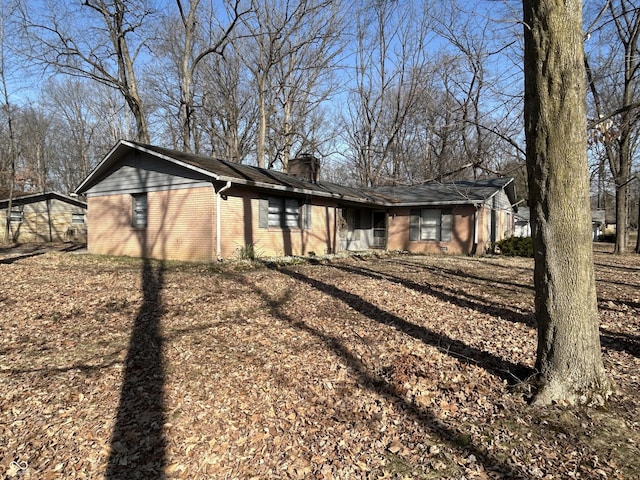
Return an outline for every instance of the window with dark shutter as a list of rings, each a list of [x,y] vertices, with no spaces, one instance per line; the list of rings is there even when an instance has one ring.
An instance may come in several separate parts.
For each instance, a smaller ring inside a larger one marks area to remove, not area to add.
[[[259,224],[260,228],[300,228],[304,220],[304,208],[302,214],[299,201],[297,199],[280,197],[268,197],[270,198],[260,199],[260,212]]]
[[[146,228],[148,220],[148,201],[146,192],[141,194],[136,194],[132,195],[132,226],[135,228]]]
[[[420,210],[412,209],[410,212],[410,241],[420,241]]]
[[[290,199],[288,198],[284,200],[284,216],[283,221],[284,227],[289,228],[300,228],[300,208],[299,203],[297,199]]]
[[[451,241],[453,225],[453,215],[451,210],[431,209],[412,209],[410,212],[410,230],[409,235],[411,241],[440,241],[447,242]]]
[[[439,240],[440,236],[440,211],[433,209],[423,209],[421,213],[421,233],[420,240]]]
[[[441,213],[440,220],[441,224],[440,229],[440,240],[444,242],[450,242],[452,237],[453,215],[450,210],[442,210]]]
[[[268,200],[268,227],[273,228],[278,228],[282,226],[282,217],[284,209],[284,198],[270,197]]]
[[[10,213],[10,222],[13,223],[22,223],[24,220],[24,215],[23,211],[16,209],[17,210],[12,209]]]

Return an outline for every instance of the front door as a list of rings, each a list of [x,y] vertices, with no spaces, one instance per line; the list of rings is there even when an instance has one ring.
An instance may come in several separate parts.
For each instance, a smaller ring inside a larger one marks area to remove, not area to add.
[[[386,212],[377,211],[373,213],[373,238],[371,247],[378,248],[386,248],[387,225]]]

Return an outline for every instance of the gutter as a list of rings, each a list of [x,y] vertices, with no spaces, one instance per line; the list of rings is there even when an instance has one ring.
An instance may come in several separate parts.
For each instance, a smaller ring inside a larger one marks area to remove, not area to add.
[[[222,260],[221,251],[221,225],[220,212],[221,210],[220,206],[221,200],[221,194],[230,188],[232,184],[231,181],[227,181],[225,185],[216,192],[216,254],[218,261]],[[215,187],[212,183],[214,189],[215,191]]]

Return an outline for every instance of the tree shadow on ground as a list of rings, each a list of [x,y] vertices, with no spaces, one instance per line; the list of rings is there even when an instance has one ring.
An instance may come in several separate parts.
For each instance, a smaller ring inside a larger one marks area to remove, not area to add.
[[[162,263],[155,267],[150,260],[144,260],[142,271],[143,302],[134,321],[125,365],[124,375],[116,419],[111,441],[111,449],[105,476],[105,480],[128,479],[156,479],[165,478],[164,470],[166,461],[166,442],[163,431],[165,422],[164,393],[165,376],[162,358],[163,341],[160,329],[160,322],[163,312],[161,293],[163,288],[165,267]]]
[[[330,265],[333,267],[352,274],[362,275],[374,279],[390,281],[404,286],[418,292],[427,294],[439,299],[464,308],[470,308],[478,312],[499,317],[510,322],[522,324],[531,328],[537,329],[534,312],[526,314],[496,303],[491,303],[487,299],[459,290],[455,291],[444,287],[434,287],[428,284],[422,284],[404,278],[370,269],[363,266],[353,267],[342,265]],[[600,328],[601,345],[607,349],[626,352],[640,358],[640,341],[637,337],[619,332],[614,332]],[[470,275],[465,272],[446,269],[427,267],[435,274],[443,274],[465,280],[470,278],[484,282],[488,285],[506,285],[521,289],[521,295],[532,294],[533,286],[474,275]],[[616,301],[633,309],[640,308],[637,302]],[[609,308],[601,305],[608,300],[599,299],[599,310]]]
[[[357,295],[345,291],[331,285],[289,269],[278,269],[283,273],[298,281],[305,283],[326,294],[339,299],[354,310],[379,323],[388,325],[428,345],[434,346],[465,363],[478,366],[513,385],[521,382],[533,373],[531,368],[522,364],[515,364],[465,343],[459,340],[412,323],[380,308]],[[354,273],[358,273],[358,269],[354,269]]]
[[[504,305],[497,305],[484,298],[459,290],[448,289],[445,287],[434,287],[428,284],[423,284],[412,281],[405,278],[387,273],[382,273],[362,266],[354,267],[343,265],[331,265],[331,267],[344,271],[351,274],[356,274],[378,280],[383,280],[398,284],[420,293],[426,294],[460,307],[472,309],[481,313],[497,316],[509,321],[520,323],[532,328],[536,328],[535,318],[532,313],[523,313],[519,311],[505,307]],[[464,278],[463,272],[455,275]],[[521,286],[518,284],[512,284],[516,286]]]
[[[37,251],[37,252],[22,254],[13,256],[6,258],[0,259],[0,264],[12,264],[18,261],[38,256],[43,254],[47,252],[44,251]]]
[[[598,267],[602,267],[604,269],[613,269],[628,273],[636,273],[640,272],[640,268],[631,266],[622,266],[614,264],[610,264],[596,261],[594,265]]]
[[[412,263],[414,262],[402,261],[393,259],[389,261],[404,266],[408,265],[415,266],[419,266],[422,271],[428,271],[435,274],[444,274],[451,277],[457,277],[468,281],[471,280],[476,280],[480,282],[488,282],[518,289],[534,291],[534,287],[533,284],[525,284],[506,280],[502,280],[494,278],[488,278],[465,271],[459,270],[449,269],[441,267],[433,267],[429,265],[420,264]],[[513,270],[514,269],[494,262],[485,262],[487,264],[497,268]],[[521,270],[530,272],[532,279],[533,277],[533,269],[518,269]]]
[[[601,327],[601,342],[603,347],[612,350],[622,351],[634,356],[640,358],[640,336],[618,332],[615,332]]]
[[[260,296],[270,310],[271,315],[293,328],[309,334],[320,341],[324,346],[343,362],[355,377],[360,387],[373,392],[382,397],[389,399],[407,416],[424,427],[428,431],[436,435],[451,447],[459,450],[467,456],[473,454],[484,468],[499,474],[501,478],[519,479],[528,477],[525,473],[493,456],[479,444],[469,443],[469,434],[448,425],[436,416],[427,408],[422,407],[409,400],[379,372],[373,371],[336,336],[313,327],[305,322],[293,318],[286,310],[286,298],[275,301],[268,292],[254,285],[249,286]],[[478,365],[503,378],[513,378],[508,369],[518,369],[514,365],[485,353],[442,335],[436,334],[380,309],[362,298],[290,269],[278,269],[271,267],[297,281],[310,285],[323,293],[337,298],[374,321],[392,326],[413,337],[439,347],[450,347],[445,351],[462,361]],[[467,354],[482,356],[484,360],[478,361]],[[466,354],[461,357],[455,354],[462,353]],[[246,278],[242,281],[246,286]]]
[[[53,243],[14,245],[4,247],[0,247],[0,264],[11,264],[17,261],[42,255],[51,252],[62,252],[71,253],[86,248],[86,244],[72,242],[68,242],[62,245]]]

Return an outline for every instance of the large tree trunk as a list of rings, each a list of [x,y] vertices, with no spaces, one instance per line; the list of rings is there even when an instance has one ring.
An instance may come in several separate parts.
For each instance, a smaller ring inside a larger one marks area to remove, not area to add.
[[[638,205],[638,209],[637,236],[635,249],[635,253],[640,254],[640,190],[639,188]],[[640,176],[639,176],[635,178],[640,182]]]
[[[619,255],[623,254],[627,251],[628,243],[628,213],[629,209],[628,186],[628,176],[624,183],[626,184],[616,186],[616,198],[615,202],[616,216],[616,233],[614,253]]]
[[[629,184],[631,176],[631,166],[632,162],[630,124],[631,126],[630,112],[628,111],[623,114],[622,126],[619,142],[619,155],[618,162],[619,170],[616,170],[615,178],[616,186],[616,237],[614,253],[620,255],[626,253],[628,245],[629,203]],[[632,99],[629,93],[625,92],[625,104],[630,104]]]
[[[538,325],[538,346],[536,366],[539,373],[536,403],[544,404],[556,401],[583,403],[604,399],[610,390],[601,355],[592,250],[586,129],[585,76],[583,65],[582,4],[581,0],[523,0],[525,33],[525,129],[527,145],[527,164],[535,253],[535,306]]]

